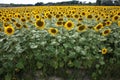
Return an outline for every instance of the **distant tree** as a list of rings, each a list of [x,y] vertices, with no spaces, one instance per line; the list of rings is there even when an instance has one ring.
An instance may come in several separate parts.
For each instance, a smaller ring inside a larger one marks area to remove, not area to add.
[[[43,2],[38,2],[34,4],[36,5],[35,6],[45,5],[44,4]]]
[[[82,5],[82,2],[78,3],[81,5]]]
[[[90,2],[87,4],[92,5],[92,3]]]
[[[96,0],[96,5],[101,5],[101,0]]]
[[[102,3],[102,5],[107,6],[113,6],[114,5],[112,1],[113,0],[108,0],[110,1],[106,1]]]
[[[115,6],[120,6],[120,5],[119,1],[115,0],[114,3]]]

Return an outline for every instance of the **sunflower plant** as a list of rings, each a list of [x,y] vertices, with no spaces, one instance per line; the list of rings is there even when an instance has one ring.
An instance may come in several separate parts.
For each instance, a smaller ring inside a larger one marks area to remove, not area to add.
[[[88,8],[87,6],[85,7],[70,7],[66,6],[62,7],[47,7],[43,6],[45,7],[32,7],[12,9],[13,10],[13,14],[8,12],[12,10],[5,11],[6,14],[10,14],[12,16],[7,16],[7,20],[5,14],[1,17],[0,18],[1,22],[0,23],[0,79],[10,80],[13,79],[13,80],[18,79],[23,80],[23,79],[27,80],[30,79],[34,80],[33,76],[37,76],[36,71],[40,70],[40,75],[45,77],[48,76],[65,73],[63,74],[67,76],[68,79],[70,73],[72,76],[72,69],[75,70],[83,70],[90,71],[90,76],[95,80],[101,78],[97,76],[103,76],[104,72],[104,67],[114,64],[119,64],[120,60],[120,53],[119,55],[120,49],[120,36],[119,38],[120,32],[120,20],[119,15],[115,15],[118,13],[113,7],[107,7],[108,11],[113,8],[113,12],[108,12],[111,14],[107,14],[103,9],[105,8],[101,7],[93,7],[95,6]],[[30,78],[25,78],[28,76]],[[26,75],[29,74],[30,76]],[[69,11],[67,10],[70,9]]]

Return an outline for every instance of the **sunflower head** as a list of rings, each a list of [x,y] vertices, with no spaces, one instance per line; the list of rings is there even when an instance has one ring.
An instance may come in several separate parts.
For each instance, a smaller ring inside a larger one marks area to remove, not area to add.
[[[14,34],[15,31],[13,27],[12,26],[8,26],[4,28],[4,32],[6,35],[10,35]]]
[[[112,17],[112,21],[115,22],[119,20],[119,16],[117,15],[116,15]]]
[[[71,30],[74,28],[74,23],[71,21],[67,21],[64,26],[66,28],[64,29]]]
[[[104,48],[101,50],[102,54],[105,54],[109,51],[105,48]]]
[[[53,36],[54,36],[58,33],[58,29],[54,28],[51,28],[47,31]]]
[[[20,22],[26,22],[26,20],[23,16],[20,20],[22,21]]]
[[[35,23],[36,28],[40,29],[44,29],[45,28],[45,24],[44,20],[37,20]]]
[[[22,28],[21,24],[17,23],[15,23],[15,25],[17,29],[21,29]]]
[[[103,31],[102,34],[104,36],[106,36],[110,34],[111,30],[112,29],[107,29]]]
[[[103,24],[102,23],[100,23],[98,24],[94,27],[95,32],[96,31],[98,31],[103,28]]]
[[[87,27],[85,25],[82,25],[78,26],[77,30],[78,32],[82,32],[86,30]]]
[[[78,19],[79,17],[78,13],[77,15],[76,13],[74,16],[75,19]]]
[[[63,24],[63,22],[61,21],[57,21],[56,24],[58,26],[62,26]]]
[[[111,21],[107,21],[105,22],[106,26],[109,26],[113,23]]]
[[[90,14],[88,14],[87,17],[87,19],[92,19],[94,17]]]

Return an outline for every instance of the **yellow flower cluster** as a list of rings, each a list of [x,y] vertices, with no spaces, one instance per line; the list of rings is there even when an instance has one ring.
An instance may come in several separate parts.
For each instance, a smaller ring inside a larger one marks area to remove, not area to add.
[[[54,23],[57,27],[62,26],[67,30],[69,31],[75,29],[77,30],[75,31],[81,32],[85,31],[90,28],[94,30],[98,32],[101,30],[102,30],[102,35],[105,36],[111,33],[111,29],[104,30],[104,27],[107,26],[111,26],[112,23],[116,23],[117,21],[117,25],[120,26],[120,8],[118,7],[114,7],[90,6],[51,6],[49,7],[45,6],[42,6],[38,7],[29,7],[11,8],[1,8],[0,11],[0,23],[4,24],[3,25],[3,28],[1,25],[0,30],[4,29],[4,33],[8,35],[13,35],[16,29],[27,28],[32,27],[28,25],[28,23],[35,26],[36,28],[41,30],[45,29],[47,22],[46,20],[51,20],[49,21],[55,20]],[[90,27],[89,24],[83,23],[85,21],[91,21],[91,23],[94,23],[93,27],[91,28]],[[10,24],[13,27],[7,28],[4,27],[9,27]],[[47,31],[51,34],[53,32]],[[8,30],[6,29],[10,29]],[[95,22],[92,22],[93,21]],[[11,29],[11,32],[10,30]]]

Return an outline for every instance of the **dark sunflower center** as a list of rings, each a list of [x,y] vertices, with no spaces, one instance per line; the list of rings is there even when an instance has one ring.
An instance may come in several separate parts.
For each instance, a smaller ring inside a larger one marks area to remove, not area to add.
[[[81,26],[77,29],[81,30],[84,30],[85,28],[84,24],[83,26]]]
[[[39,21],[36,22],[37,26],[41,27],[45,24],[43,22],[39,20]]]
[[[11,19],[11,21],[16,22],[14,19]]]
[[[88,15],[88,18],[92,18],[92,15]]]
[[[109,30],[107,30],[103,32],[105,33],[103,34],[108,34],[109,32]]]
[[[50,15],[48,15],[48,18],[52,18],[52,16]]]
[[[83,15],[85,15],[84,11],[82,14]]]
[[[20,20],[23,22],[27,21],[23,18]]]
[[[117,14],[120,15],[120,13]]]
[[[25,28],[27,28],[27,26],[25,25],[22,26]]]
[[[39,18],[38,14],[37,16],[36,14],[36,18]]]
[[[110,22],[107,22],[107,24],[110,24]]]
[[[75,18],[78,18],[78,15],[75,15]]]
[[[21,27],[21,25],[17,23],[16,24],[17,27]]]
[[[70,15],[67,15],[68,18],[70,18]]]
[[[84,19],[80,18],[79,17],[79,21],[82,21]]]
[[[51,30],[52,33],[56,33],[56,30],[54,29]]]
[[[114,19],[117,20],[118,18],[118,16],[115,16]]]
[[[72,23],[68,23],[67,26],[68,27],[72,27]]]
[[[103,50],[103,52],[106,52],[106,50]]]
[[[58,23],[57,21],[57,25],[61,25],[63,23],[59,21]]]
[[[59,18],[59,15],[56,15],[56,18]]]
[[[12,33],[12,29],[10,28],[8,28],[7,31],[8,33]]]
[[[101,29],[101,27],[103,26],[99,25],[98,24],[97,29]]]

